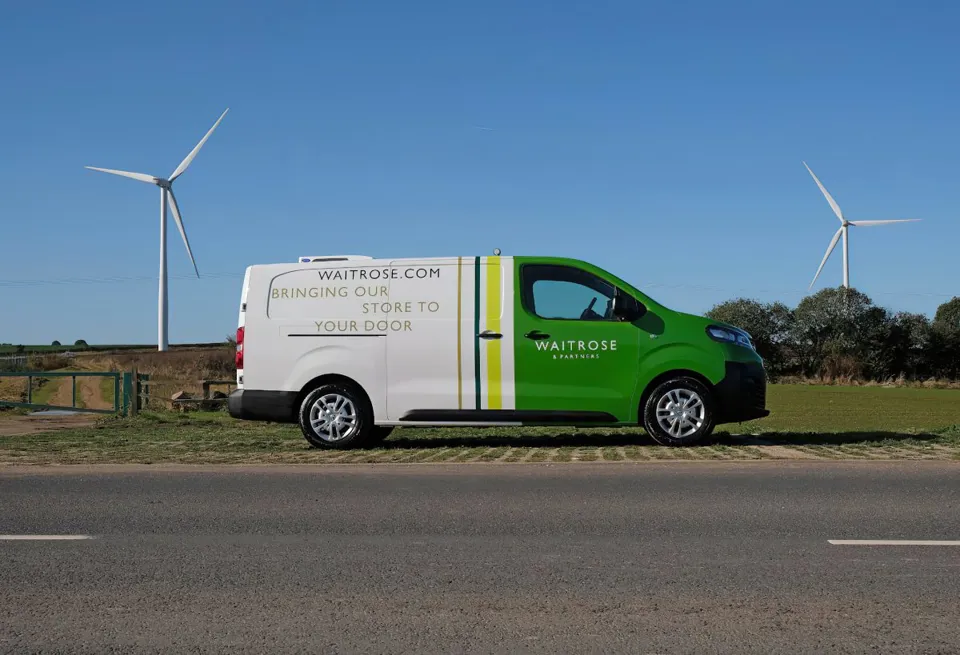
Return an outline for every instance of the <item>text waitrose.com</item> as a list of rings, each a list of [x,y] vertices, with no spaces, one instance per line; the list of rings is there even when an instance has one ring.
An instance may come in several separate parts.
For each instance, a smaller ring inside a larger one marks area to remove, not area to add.
[[[440,277],[440,268],[360,268],[356,269],[329,269],[317,271],[322,280],[373,280],[396,279],[432,279]]]

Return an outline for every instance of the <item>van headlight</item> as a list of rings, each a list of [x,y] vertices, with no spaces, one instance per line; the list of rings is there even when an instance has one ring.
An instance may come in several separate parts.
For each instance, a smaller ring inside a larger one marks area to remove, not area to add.
[[[756,350],[748,334],[743,332],[732,330],[728,328],[717,326],[708,326],[707,331],[708,335],[714,340],[719,342],[736,344],[747,348],[751,350]]]

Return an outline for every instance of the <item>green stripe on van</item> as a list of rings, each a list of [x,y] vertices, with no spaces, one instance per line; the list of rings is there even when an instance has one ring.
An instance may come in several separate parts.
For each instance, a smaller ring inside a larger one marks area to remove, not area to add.
[[[474,343],[475,377],[476,409],[482,409],[481,404],[481,371],[480,340],[479,340],[480,328],[481,294],[480,296],[481,282],[481,272],[480,257],[475,257],[475,297],[474,310],[475,314],[474,319],[475,334]]]

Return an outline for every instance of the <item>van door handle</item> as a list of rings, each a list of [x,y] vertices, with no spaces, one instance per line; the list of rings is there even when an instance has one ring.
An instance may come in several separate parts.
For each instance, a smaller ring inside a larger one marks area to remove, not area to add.
[[[478,334],[478,338],[487,339],[501,339],[503,335],[500,333],[496,333],[489,330],[486,330]]]
[[[537,330],[532,330],[532,331],[525,333],[524,336],[529,339],[536,340],[541,340],[550,338],[550,335],[541,332]]]

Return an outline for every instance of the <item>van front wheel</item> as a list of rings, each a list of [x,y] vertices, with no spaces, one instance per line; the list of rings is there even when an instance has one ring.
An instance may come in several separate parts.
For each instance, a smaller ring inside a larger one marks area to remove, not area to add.
[[[643,424],[649,435],[659,444],[666,446],[683,446],[694,445],[703,441],[712,433],[715,423],[714,401],[710,389],[694,378],[682,376],[667,380],[658,385],[648,397],[643,410]]]
[[[302,403],[299,414],[299,424],[306,439],[314,447],[330,449],[344,449],[363,445],[368,438],[373,427],[372,414],[363,396],[348,385],[332,383],[323,385],[307,394]]]

